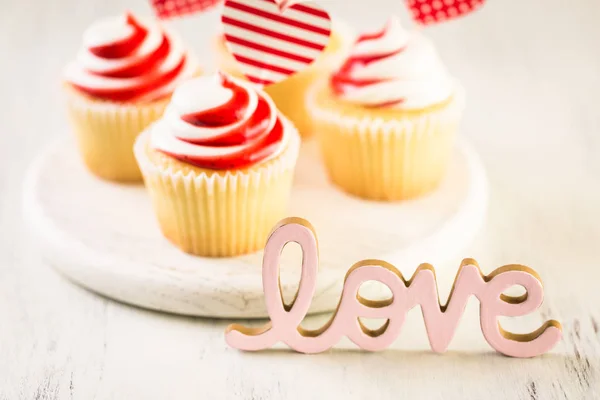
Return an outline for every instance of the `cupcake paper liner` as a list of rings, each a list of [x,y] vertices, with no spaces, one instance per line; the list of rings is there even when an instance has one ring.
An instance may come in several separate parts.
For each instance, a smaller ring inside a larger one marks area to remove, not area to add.
[[[99,177],[112,181],[127,182],[141,182],[142,176],[133,154],[133,146],[138,135],[148,126],[161,116],[168,103],[168,99],[142,104],[123,104],[96,100],[80,94],[71,88],[66,88],[68,114],[75,133],[79,149],[84,162],[90,171]]]
[[[318,96],[326,88],[327,82],[316,83],[309,93],[306,106],[313,122],[327,171],[332,182],[349,193],[369,200],[392,201],[403,200],[418,197],[437,188],[445,174],[452,152],[455,137],[464,109],[465,98],[463,89],[459,86],[451,100],[446,104],[417,112],[409,112],[395,120],[392,113],[381,114],[374,110],[364,109],[359,112],[356,108],[337,104],[335,99],[325,102]]]
[[[290,142],[284,151],[274,158],[247,169],[230,171],[218,171],[190,169],[184,172],[178,168],[157,166],[148,156],[148,143],[151,129],[146,130],[136,142],[134,151],[162,231],[165,237],[182,250],[191,254],[208,257],[229,257],[252,253],[263,248],[273,226],[286,216],[295,166],[299,150],[299,136],[290,123],[285,121],[286,129],[293,129]]]

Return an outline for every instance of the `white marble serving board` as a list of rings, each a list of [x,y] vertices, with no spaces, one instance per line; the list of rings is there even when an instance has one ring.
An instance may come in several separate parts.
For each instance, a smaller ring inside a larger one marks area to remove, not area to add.
[[[266,317],[263,301],[261,274],[262,252],[235,258],[202,258],[185,254],[173,246],[161,235],[143,185],[122,185],[99,180],[85,170],[71,141],[63,140],[44,153],[32,168],[26,183],[24,212],[45,258],[59,271],[80,285],[109,297],[146,308],[187,315],[235,318]],[[320,162],[316,144],[311,142],[303,146],[297,169],[289,215],[307,218],[316,227],[320,249],[320,272],[312,312],[330,311],[336,307],[345,273],[356,261],[367,258],[380,258],[395,264],[406,273],[410,273],[422,262],[439,263],[458,254],[470,241],[482,223],[487,203],[487,186],[482,167],[473,151],[463,143],[456,150],[447,178],[435,193],[417,200],[398,203],[369,202],[347,195],[329,184]],[[299,247],[292,244],[285,247],[281,270],[281,284],[286,298],[293,298],[298,283],[301,254]],[[371,296],[382,295],[380,285],[361,289]]]

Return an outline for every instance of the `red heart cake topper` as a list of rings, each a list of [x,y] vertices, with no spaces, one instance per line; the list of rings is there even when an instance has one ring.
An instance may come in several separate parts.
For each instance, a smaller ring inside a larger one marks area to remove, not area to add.
[[[329,14],[317,5],[310,3],[298,4],[298,0],[226,0],[222,18],[227,47],[236,59],[244,75],[253,83],[264,86],[279,82],[309,66],[322,52],[328,44],[331,33],[331,20]]]
[[[413,19],[418,22],[425,25],[443,22],[452,19],[465,15],[475,10],[483,5],[484,0],[406,0],[408,6],[411,11]]]
[[[222,2],[222,0],[151,0],[151,4],[159,18],[164,19],[205,11]]]

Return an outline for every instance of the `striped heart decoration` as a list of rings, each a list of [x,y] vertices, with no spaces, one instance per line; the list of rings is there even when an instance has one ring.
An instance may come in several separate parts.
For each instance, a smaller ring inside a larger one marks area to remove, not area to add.
[[[484,4],[484,0],[407,0],[407,4],[412,14],[413,19],[419,23],[425,25],[439,23],[465,15],[475,10]]]
[[[252,82],[260,86],[266,86],[283,80],[309,66],[322,52],[329,42],[331,31],[331,20],[329,14],[317,5],[310,3],[298,4],[296,0],[290,5],[286,0],[226,0],[222,18],[226,43],[229,50],[237,60],[244,75]]]

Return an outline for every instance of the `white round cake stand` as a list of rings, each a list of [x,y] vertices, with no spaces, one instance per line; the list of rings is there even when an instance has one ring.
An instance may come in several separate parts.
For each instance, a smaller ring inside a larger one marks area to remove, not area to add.
[[[262,252],[242,257],[216,259],[191,256],[172,246],[161,234],[143,185],[114,184],[97,179],[83,167],[73,143],[63,140],[44,153],[31,168],[25,183],[24,215],[44,259],[72,281],[93,291],[123,302],[150,309],[186,315],[225,318],[261,318],[267,316],[263,298],[261,271]],[[398,203],[384,203],[365,201],[349,196],[329,184],[319,161],[316,145],[311,142],[303,146],[297,169],[289,215],[306,218],[315,227],[319,241],[320,263],[317,289],[310,312],[324,312],[336,309],[346,271],[357,261],[375,258],[394,263],[404,274],[411,274],[422,261],[437,264],[456,258],[456,264],[465,255],[461,253],[470,242],[484,221],[488,195],[485,173],[476,153],[464,142],[458,143],[447,178],[436,192],[420,199]],[[281,266],[281,284],[285,299],[293,298],[298,284],[301,255],[298,245],[290,244],[284,251]],[[361,290],[361,294],[372,297],[384,296],[381,285],[365,286]]]

